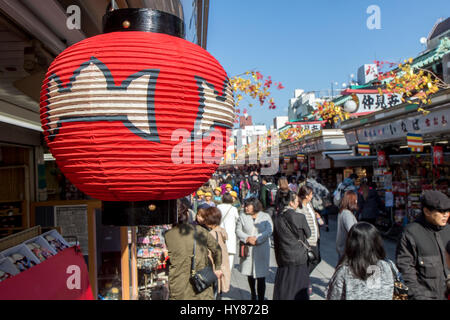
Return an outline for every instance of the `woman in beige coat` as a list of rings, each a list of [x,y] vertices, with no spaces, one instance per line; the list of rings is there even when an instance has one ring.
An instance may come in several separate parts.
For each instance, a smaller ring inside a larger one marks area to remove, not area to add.
[[[218,285],[215,291],[218,300],[220,299],[220,295],[229,291],[230,287],[231,275],[227,246],[226,247],[227,234],[226,230],[220,227],[220,223],[222,215],[220,210],[215,207],[211,207],[205,210],[199,210],[198,217],[198,222],[205,226],[209,231],[213,238],[217,240],[220,247],[222,251],[222,263],[219,268],[214,264],[211,253],[209,255],[210,260],[213,264],[214,270],[221,269],[223,275],[218,281]]]

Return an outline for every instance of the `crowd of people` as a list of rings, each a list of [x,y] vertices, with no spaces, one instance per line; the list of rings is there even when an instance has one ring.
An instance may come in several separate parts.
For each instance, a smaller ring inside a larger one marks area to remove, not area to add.
[[[387,259],[381,235],[375,226],[375,219],[383,205],[374,186],[363,180],[360,186],[356,186],[356,174],[346,178],[332,193],[311,174],[299,174],[295,176],[262,176],[254,167],[246,172],[217,172],[195,193],[179,201],[179,223],[165,235],[170,258],[169,287],[171,299],[218,299],[230,289],[231,271],[234,267],[235,258],[239,258],[238,270],[247,278],[252,300],[265,300],[266,279],[269,274],[270,251],[273,246],[277,265],[273,296],[273,300],[308,300],[312,292],[310,274],[321,261],[320,246],[320,233],[329,231],[328,218],[330,212],[337,211],[336,249],[339,259],[327,289],[326,298],[330,300],[338,299],[394,299],[394,284],[398,279],[407,290],[409,299],[443,299],[448,297],[450,254],[450,229],[448,225],[450,199],[439,191],[425,191],[422,198],[423,215],[405,228],[398,244],[395,262]],[[196,293],[190,284],[192,248],[195,241],[198,249],[195,258],[195,271],[211,265],[218,279],[214,284],[201,293]]]

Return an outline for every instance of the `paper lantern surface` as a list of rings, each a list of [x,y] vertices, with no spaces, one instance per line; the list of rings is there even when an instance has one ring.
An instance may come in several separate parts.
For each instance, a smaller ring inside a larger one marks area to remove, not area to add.
[[[80,190],[94,198],[106,201],[135,201],[176,199],[187,195],[205,183],[216,169],[225,150],[229,131],[234,121],[234,105],[231,88],[226,73],[218,62],[204,49],[183,39],[159,33],[129,31],[102,34],[77,43],[60,54],[51,65],[44,81],[41,94],[41,120],[46,141],[62,172]]]

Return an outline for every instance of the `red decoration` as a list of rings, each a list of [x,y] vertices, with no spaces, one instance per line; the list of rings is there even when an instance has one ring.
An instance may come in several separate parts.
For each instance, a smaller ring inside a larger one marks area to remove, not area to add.
[[[310,160],[310,169],[315,169],[315,157],[311,157]]]
[[[378,165],[382,167],[386,165],[386,155],[385,151],[378,151],[377,155]]]
[[[444,162],[444,158],[443,147],[441,146],[434,146],[433,149],[433,164],[436,165],[442,165]]]
[[[0,283],[0,300],[94,300],[94,298],[89,281],[89,276],[86,264],[82,254],[75,246],[67,249],[31,268],[9,279],[5,280]]]
[[[136,201],[177,199],[189,194],[204,184],[218,167],[226,147],[228,128],[232,128],[234,120],[234,105],[231,88],[226,73],[217,60],[201,47],[180,38],[158,33],[126,31],[102,34],[77,43],[60,54],[51,65],[43,85],[41,95],[41,119],[45,139],[59,167],[67,178],[79,189],[94,198],[106,201]]]
[[[294,171],[298,171],[299,169],[299,163],[296,158],[295,160],[294,158]]]

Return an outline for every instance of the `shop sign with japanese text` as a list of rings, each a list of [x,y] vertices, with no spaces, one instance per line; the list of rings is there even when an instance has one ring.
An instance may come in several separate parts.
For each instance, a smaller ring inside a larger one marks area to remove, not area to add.
[[[427,115],[419,114],[406,118],[375,126],[361,128],[357,130],[357,139],[361,142],[377,142],[395,140],[402,137],[406,137],[408,133],[425,134],[436,134],[450,131],[450,124],[448,123],[450,120],[450,110],[446,108],[431,113]]]
[[[387,109],[402,103],[402,94],[382,94],[384,95],[376,94],[357,94],[357,96],[359,103],[356,113],[371,112]]]

